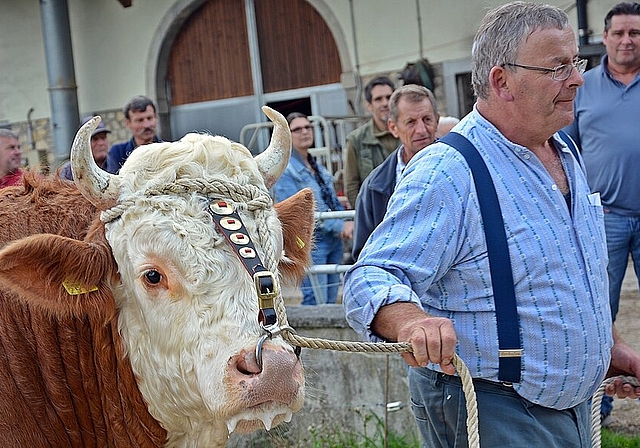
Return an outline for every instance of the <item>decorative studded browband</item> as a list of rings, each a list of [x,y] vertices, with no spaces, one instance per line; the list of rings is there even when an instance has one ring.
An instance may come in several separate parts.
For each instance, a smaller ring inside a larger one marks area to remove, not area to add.
[[[249,274],[253,278],[258,297],[259,309],[258,321],[265,329],[276,328],[278,323],[274,305],[274,300],[278,294],[276,278],[272,272],[265,268],[245,227],[239,215],[231,204],[223,200],[212,200],[206,209],[212,217],[217,229],[225,238]]]

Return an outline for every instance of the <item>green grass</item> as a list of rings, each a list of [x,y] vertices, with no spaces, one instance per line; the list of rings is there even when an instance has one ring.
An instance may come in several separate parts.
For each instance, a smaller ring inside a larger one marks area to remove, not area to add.
[[[392,432],[387,435],[387,440],[385,445],[384,420],[375,414],[362,415],[362,427],[357,429],[349,429],[339,425],[330,426],[324,425],[308,427],[311,438],[297,442],[290,439],[285,432],[279,433],[278,429],[265,434],[265,438],[248,443],[245,441],[233,446],[245,448],[422,448],[421,442],[413,437],[405,435],[399,435]],[[601,448],[640,448],[640,436],[628,436],[613,432],[603,427]]]
[[[640,436],[627,436],[613,432],[603,427],[602,434],[602,448],[640,448]]]
[[[309,428],[312,435],[310,448],[385,448],[384,439],[384,423],[377,415],[369,415],[364,417],[363,432],[351,431],[345,431],[344,428],[336,427],[330,430],[326,428]],[[601,448],[640,448],[640,436],[628,436],[616,433],[604,428],[602,432]],[[391,433],[387,435],[387,448],[421,448],[421,442]],[[371,435],[366,435],[372,430]]]
[[[378,416],[374,414],[368,414],[363,417],[363,432],[351,431],[346,431],[340,427],[335,427],[327,431],[327,428],[310,427],[311,439],[310,448],[417,448],[421,448],[421,443],[413,438],[402,436],[392,433],[387,434],[386,446],[385,439],[384,421]]]

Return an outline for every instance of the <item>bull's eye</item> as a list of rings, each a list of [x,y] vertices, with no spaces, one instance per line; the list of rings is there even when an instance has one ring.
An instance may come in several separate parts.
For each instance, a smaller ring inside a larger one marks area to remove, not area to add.
[[[154,270],[148,270],[150,271],[145,272],[144,276],[147,281],[151,284],[157,284],[161,282],[162,278],[162,276],[158,271]]]

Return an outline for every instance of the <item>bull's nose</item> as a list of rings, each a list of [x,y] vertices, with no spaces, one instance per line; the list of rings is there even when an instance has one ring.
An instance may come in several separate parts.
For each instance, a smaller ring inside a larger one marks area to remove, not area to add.
[[[257,361],[256,356],[254,351],[244,351],[234,356],[230,361],[231,366],[235,368],[240,374],[245,375],[257,375],[263,370]]]
[[[247,377],[280,375],[286,371],[290,378],[294,375],[298,380],[302,373],[302,368],[299,355],[299,349],[297,346],[295,351],[288,345],[278,345],[269,340],[268,339],[265,343],[261,352],[262,363],[258,362],[256,355],[256,350],[250,350],[246,349],[235,355],[229,361],[229,366],[231,369],[231,375],[235,377],[239,380],[246,380]]]

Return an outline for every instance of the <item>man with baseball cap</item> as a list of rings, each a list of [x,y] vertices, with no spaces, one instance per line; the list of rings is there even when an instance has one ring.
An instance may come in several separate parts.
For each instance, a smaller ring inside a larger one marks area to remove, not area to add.
[[[102,120],[91,135],[91,148],[94,159],[99,167],[106,170],[106,162],[109,149],[109,144],[107,134],[111,132],[106,126]],[[73,181],[73,173],[72,173],[70,161],[68,161],[60,168],[59,173],[60,177]],[[82,119],[80,127],[87,123],[93,116],[87,116]]]

